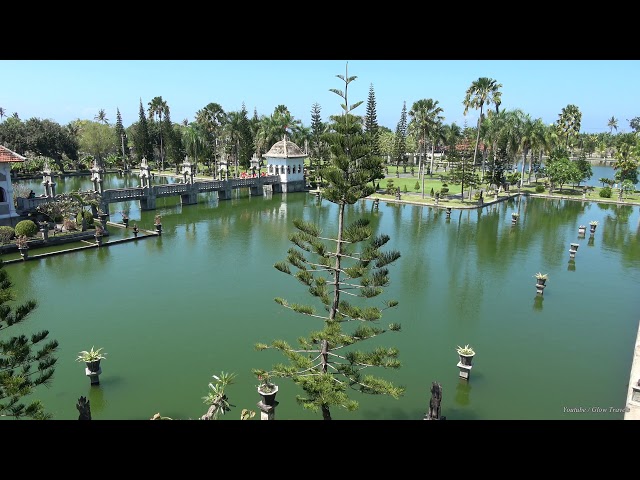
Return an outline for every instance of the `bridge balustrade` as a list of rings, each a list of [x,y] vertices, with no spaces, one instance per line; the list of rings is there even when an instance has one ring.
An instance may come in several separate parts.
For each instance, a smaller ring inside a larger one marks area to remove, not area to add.
[[[247,188],[254,187],[258,185],[280,184],[280,175],[268,175],[270,176],[239,178],[234,178],[226,180],[198,181],[192,185],[181,183],[151,186],[151,191],[146,187],[134,187],[106,189],[102,193],[101,201],[103,209],[107,208],[109,203],[121,202],[131,200],[143,200],[150,196],[157,196],[162,197],[176,195],[183,195],[191,193],[193,188],[197,187],[197,193],[217,191],[224,191],[228,189]],[[35,211],[37,206],[52,201],[53,197],[39,197],[31,198],[17,197],[17,210],[24,212]]]

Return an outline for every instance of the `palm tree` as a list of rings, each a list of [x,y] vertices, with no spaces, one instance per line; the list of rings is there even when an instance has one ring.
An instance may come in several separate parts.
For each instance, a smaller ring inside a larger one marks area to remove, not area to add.
[[[107,125],[109,124],[109,120],[107,119],[105,110],[101,108],[96,116],[94,116],[94,120],[95,120],[104,124]]]
[[[443,109],[437,106],[439,102],[432,99],[422,99],[415,102],[408,113],[411,118],[409,125],[409,129],[414,131],[421,137],[419,141],[421,147],[422,153],[419,164],[419,172],[422,176],[422,196],[424,199],[424,170],[423,159],[426,158],[426,151],[427,139],[430,138],[431,131],[435,128],[436,124],[441,123],[445,118],[439,114],[443,113]],[[431,166],[431,171],[433,167],[433,155],[432,153]]]
[[[163,100],[161,96],[157,96],[152,99],[148,104],[148,108],[149,118],[152,119],[157,115],[159,123],[160,143],[160,149],[161,171],[165,170],[164,169],[163,143],[162,132],[162,117],[167,113],[168,109],[167,103]]]
[[[538,118],[533,123],[532,133],[530,137],[531,147],[531,155],[528,170],[528,183],[530,183],[532,174],[534,155],[537,153],[541,163],[542,157],[542,153],[548,148],[547,139],[545,135],[546,127],[542,119]]]
[[[184,146],[188,156],[192,158],[197,170],[198,157],[204,153],[208,147],[205,134],[203,133],[202,128],[199,124],[195,123],[196,124],[191,124],[184,128],[182,132]]]
[[[6,116],[6,112],[4,108],[2,107],[0,107],[0,121]]]
[[[610,130],[611,135],[614,128],[617,132],[618,124],[618,120],[613,116],[608,120],[608,124],[607,125],[610,129]]]
[[[580,130],[582,114],[576,105],[570,104],[563,108],[556,123],[556,127],[559,135],[565,137],[565,147],[569,150],[569,140],[572,135],[578,135]]]
[[[471,86],[467,89],[465,98],[462,104],[465,106],[464,113],[465,117],[470,108],[479,109],[480,113],[477,124],[477,134],[474,151],[473,164],[476,164],[477,153],[480,137],[480,127],[484,119],[483,109],[485,105],[495,104],[497,114],[499,111],[499,106],[501,102],[501,92],[498,90],[503,87],[496,80],[486,77],[480,77],[477,81],[472,82]]]
[[[213,163],[212,174],[214,177],[217,166],[218,142],[223,126],[227,123],[227,115],[222,107],[217,103],[212,102],[196,112],[196,122],[202,126],[205,137],[210,149],[213,153]]]
[[[225,135],[229,140],[233,152],[235,152],[234,157],[234,176],[238,177],[240,142],[242,138],[242,117],[241,112],[238,111],[228,112],[227,119],[227,123],[225,124],[224,131]]]

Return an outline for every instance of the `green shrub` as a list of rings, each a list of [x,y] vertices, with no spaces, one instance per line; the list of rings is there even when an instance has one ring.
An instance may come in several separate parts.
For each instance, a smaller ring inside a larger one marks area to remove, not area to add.
[[[612,194],[612,190],[611,187],[607,186],[602,188],[601,189],[599,192],[599,196],[603,198],[611,198]]]
[[[403,192],[405,193],[409,192],[408,191],[406,184],[403,186]]]
[[[420,185],[418,181],[417,180],[414,186],[414,190],[417,192],[421,191],[420,190]]]
[[[537,185],[535,188],[536,193],[543,193],[545,191],[545,187],[542,185]]]
[[[23,236],[30,237],[34,236],[38,233],[39,229],[38,225],[34,221],[30,220],[22,220],[16,224],[15,230],[14,232],[15,236]]]
[[[3,243],[8,243],[15,235],[15,230],[13,227],[9,226],[0,226],[0,243],[5,244]]]
[[[85,222],[86,226],[93,226],[94,224],[94,219],[93,214],[89,211],[84,211]],[[76,218],[76,223],[79,225],[83,224],[82,223],[82,212],[79,212]]]
[[[440,191],[441,195],[446,195],[448,193],[449,189],[450,188],[448,188],[444,186],[443,186]]]

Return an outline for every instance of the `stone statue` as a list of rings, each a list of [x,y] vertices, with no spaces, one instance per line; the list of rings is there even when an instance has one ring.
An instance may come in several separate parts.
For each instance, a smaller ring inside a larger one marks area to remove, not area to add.
[[[432,382],[431,391],[431,396],[428,414],[426,418],[428,420],[443,420],[446,418],[440,415],[442,396],[442,386],[436,382]]]
[[[81,396],[78,400],[76,407],[80,413],[78,420],[91,420],[90,401],[85,397]]]

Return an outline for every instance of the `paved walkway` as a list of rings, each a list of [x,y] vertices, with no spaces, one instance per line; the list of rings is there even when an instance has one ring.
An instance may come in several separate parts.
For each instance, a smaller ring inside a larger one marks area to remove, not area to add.
[[[640,380],[640,324],[639,326],[632,361],[626,406],[628,409],[624,416],[624,420],[640,420],[640,386],[637,385]],[[636,390],[633,389],[635,385]]]

